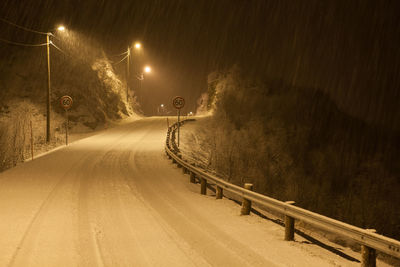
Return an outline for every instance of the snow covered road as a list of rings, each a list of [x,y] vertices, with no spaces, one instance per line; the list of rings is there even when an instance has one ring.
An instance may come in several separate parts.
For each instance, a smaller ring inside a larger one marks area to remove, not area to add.
[[[169,161],[164,152],[166,125],[165,118],[148,118],[111,129],[97,135],[78,141],[67,147],[20,165],[0,174],[0,266],[339,266],[358,266],[359,264],[346,260],[306,242],[283,242],[283,230],[280,226],[253,215],[239,216],[240,209],[236,204],[226,199],[216,200],[211,196],[200,196],[198,185],[190,184],[188,176]]]

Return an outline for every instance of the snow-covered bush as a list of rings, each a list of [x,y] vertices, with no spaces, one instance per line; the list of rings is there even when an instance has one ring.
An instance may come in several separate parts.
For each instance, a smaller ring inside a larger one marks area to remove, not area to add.
[[[1,171],[14,166],[25,159],[27,150],[29,152],[30,140],[30,122],[31,114],[30,110],[31,106],[28,102],[19,103],[19,104],[11,110],[7,109],[2,110],[3,115],[0,121],[0,171]]]
[[[207,138],[198,138],[209,142],[203,146],[210,149],[210,164],[213,169],[228,180],[239,185],[248,182],[254,183],[255,190],[284,201],[293,199],[299,206],[363,227],[376,228],[378,232],[399,238],[399,211],[390,204],[400,202],[399,194],[391,193],[400,189],[399,170],[396,166],[400,161],[396,151],[396,139],[355,118],[339,110],[335,104],[327,95],[316,89],[291,87],[279,81],[257,83],[243,76],[239,68],[235,66],[227,72],[216,75],[214,72],[211,86],[213,114],[209,128],[198,133],[207,134]]]

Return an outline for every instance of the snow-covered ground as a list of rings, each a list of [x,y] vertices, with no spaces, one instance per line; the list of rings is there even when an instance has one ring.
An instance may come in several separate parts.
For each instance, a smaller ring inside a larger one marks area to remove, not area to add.
[[[99,134],[112,128],[139,120],[143,118],[143,116],[134,114],[132,116],[122,119],[118,121],[107,121],[106,123],[102,124],[94,129],[90,129],[81,124],[76,124],[73,128],[69,130],[68,139],[68,145],[70,145],[77,141]],[[57,150],[62,149],[66,146],[66,140],[65,131],[61,134],[57,132],[57,138],[52,138],[56,140],[49,144],[43,144],[34,146],[34,159],[53,152]],[[27,157],[24,161],[32,161],[31,154],[27,153]]]
[[[164,152],[164,143],[167,125],[165,118],[150,118],[124,124],[101,133],[75,142],[71,145],[15,167],[0,174],[0,266],[359,266],[356,262],[349,261],[296,236],[296,242],[283,242],[283,227],[255,215],[241,216],[239,206],[229,199],[215,200],[212,194],[205,196],[199,194],[199,186],[188,182],[190,178],[168,160]]]

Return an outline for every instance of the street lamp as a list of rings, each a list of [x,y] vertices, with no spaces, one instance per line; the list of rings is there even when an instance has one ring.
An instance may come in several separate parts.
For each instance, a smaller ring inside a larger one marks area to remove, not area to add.
[[[160,115],[164,114],[164,104],[161,104],[161,105],[157,107],[157,114],[159,115],[162,114]]]
[[[127,67],[126,72],[127,70],[126,79],[126,100],[128,104],[129,101],[129,81],[130,65],[130,48],[128,45],[127,52]]]
[[[46,36],[46,41],[47,61],[47,89],[46,118],[46,142],[49,143],[51,138],[50,127],[50,113],[51,103],[50,96],[51,92],[50,73],[50,37],[51,33],[47,33]]]
[[[146,66],[142,69],[144,70],[138,75],[136,77],[139,82],[140,99],[141,102],[142,98],[141,100],[142,97],[142,82],[144,79],[144,73],[149,73],[151,72],[151,68],[150,66]]]
[[[53,34],[49,31],[46,35],[46,41],[47,61],[47,101],[46,108],[46,142],[49,143],[51,139],[51,130],[50,123],[51,117],[50,113],[51,107],[51,79],[50,58],[50,45],[51,41],[50,40],[50,36]],[[65,27],[61,25],[56,29],[60,31],[65,31]]]
[[[141,90],[141,83],[144,79],[144,72],[146,73],[150,73],[151,71],[151,67],[149,66],[145,66],[143,69],[143,70],[140,75],[140,76],[135,77],[140,81],[140,92]]]
[[[129,99],[129,84],[130,66],[131,49],[128,45],[127,52],[127,64],[126,73],[127,71],[126,78],[126,100],[128,103]],[[141,48],[141,44],[138,42],[136,42],[134,46],[136,50],[139,50]]]

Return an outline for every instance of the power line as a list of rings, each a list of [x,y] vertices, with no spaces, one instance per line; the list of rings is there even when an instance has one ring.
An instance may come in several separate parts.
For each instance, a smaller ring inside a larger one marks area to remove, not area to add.
[[[43,46],[47,45],[47,43],[37,44],[28,44],[15,42],[7,40],[0,38],[0,42],[1,41],[5,43],[21,46],[30,47],[36,47]]]
[[[50,44],[62,53],[66,55],[72,57],[66,53],[52,42],[51,40],[50,43]]]
[[[114,63],[112,64],[115,65],[116,65],[120,63],[126,59],[129,55],[126,55],[126,56],[119,61],[120,62]]]
[[[9,21],[2,18],[0,18],[0,20],[8,24],[21,29],[27,31],[35,33],[44,35],[48,35],[49,34],[44,32],[38,31],[31,29],[21,26]]]
[[[112,55],[109,56],[113,57],[116,57],[124,55],[128,53],[128,51],[126,51],[120,54]]]
[[[89,65],[90,67],[91,65],[91,63],[90,62],[86,60],[66,52],[60,48],[56,45],[55,46],[54,42],[50,41],[50,45],[51,45],[55,48],[60,52],[71,59],[78,60],[84,63]]]

